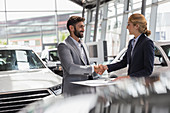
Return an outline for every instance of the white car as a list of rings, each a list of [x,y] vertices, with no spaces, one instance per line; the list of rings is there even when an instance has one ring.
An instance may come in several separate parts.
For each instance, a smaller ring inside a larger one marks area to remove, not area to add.
[[[53,71],[55,73],[61,76],[63,75],[63,72],[60,60],[59,59],[58,52],[57,48],[52,48],[54,49],[46,49],[42,51],[41,55],[41,59],[46,62],[47,67]]]
[[[170,70],[170,41],[156,41],[155,43],[154,41],[155,49],[154,64],[153,74],[155,74],[155,73],[167,70]],[[123,76],[127,75],[127,68],[125,68],[115,71],[111,72],[110,75],[111,76],[115,77],[113,76],[117,75],[115,76]],[[114,63],[118,62],[123,59],[123,55],[124,56],[127,49],[128,48],[124,48],[115,58],[111,63],[111,64]]]
[[[18,111],[22,108],[31,103],[49,96],[54,96],[59,95],[61,94],[61,90],[62,78],[59,76],[55,74],[44,65],[42,61],[35,52],[31,49],[27,47],[15,46],[0,46],[0,98],[0,112],[7,113],[14,113]]]

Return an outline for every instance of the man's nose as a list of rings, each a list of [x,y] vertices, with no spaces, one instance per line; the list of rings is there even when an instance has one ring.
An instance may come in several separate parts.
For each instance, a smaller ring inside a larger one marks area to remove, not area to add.
[[[82,31],[85,31],[85,28],[83,26]]]

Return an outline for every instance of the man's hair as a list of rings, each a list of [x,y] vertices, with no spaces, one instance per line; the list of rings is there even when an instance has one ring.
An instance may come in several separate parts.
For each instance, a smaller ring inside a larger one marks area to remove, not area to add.
[[[71,16],[67,22],[67,28],[69,31],[70,32],[69,26],[71,25],[74,26],[78,23],[80,22],[84,22],[85,20],[85,18],[83,17],[75,16]]]

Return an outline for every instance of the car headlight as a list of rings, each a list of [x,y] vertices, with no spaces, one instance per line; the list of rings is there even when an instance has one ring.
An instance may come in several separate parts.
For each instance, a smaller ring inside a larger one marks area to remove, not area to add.
[[[56,86],[55,86],[51,88],[50,88],[55,95],[58,95],[62,93],[62,85],[60,84]]]

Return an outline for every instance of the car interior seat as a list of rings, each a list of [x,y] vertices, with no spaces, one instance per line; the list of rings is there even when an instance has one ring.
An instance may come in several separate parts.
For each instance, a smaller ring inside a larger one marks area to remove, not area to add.
[[[11,57],[7,57],[6,61],[7,65],[7,70],[14,70],[19,69],[17,67],[17,63],[15,58]]]

